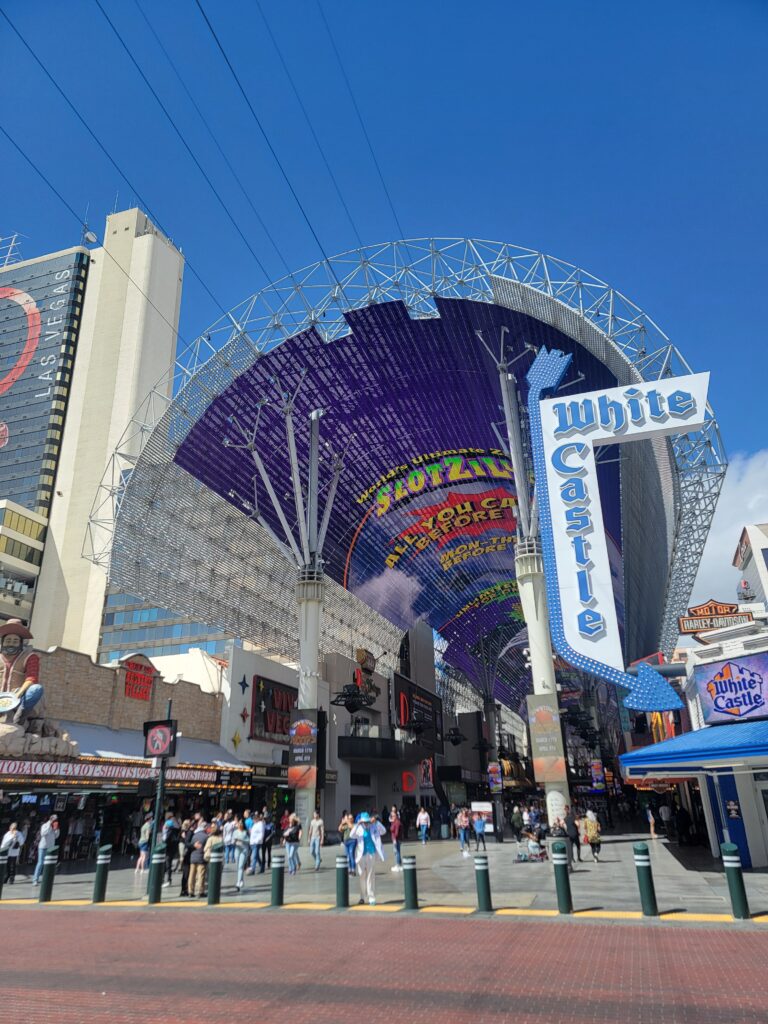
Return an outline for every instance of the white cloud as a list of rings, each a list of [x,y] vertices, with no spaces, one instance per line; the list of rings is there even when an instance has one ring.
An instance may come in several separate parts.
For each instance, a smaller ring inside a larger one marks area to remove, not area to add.
[[[743,526],[768,522],[768,448],[751,454],[738,454],[733,457],[729,466],[691,598],[691,604],[701,603],[711,597],[717,600],[736,601],[736,589],[740,575],[731,563]]]

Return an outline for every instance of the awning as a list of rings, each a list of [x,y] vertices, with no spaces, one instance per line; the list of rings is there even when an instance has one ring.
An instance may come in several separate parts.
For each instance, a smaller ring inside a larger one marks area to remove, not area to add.
[[[768,766],[768,719],[709,727],[632,751],[619,757],[624,777],[668,777],[674,774],[695,774],[715,769]]]
[[[108,759],[135,759],[144,760],[144,734],[136,730],[122,729],[114,730],[107,727],[62,720],[58,723],[62,731],[66,731],[79,745],[81,755]],[[213,742],[182,737],[177,742],[177,753],[172,763],[190,765],[209,765],[213,767],[238,771],[251,771],[250,766],[240,762],[224,748]]]

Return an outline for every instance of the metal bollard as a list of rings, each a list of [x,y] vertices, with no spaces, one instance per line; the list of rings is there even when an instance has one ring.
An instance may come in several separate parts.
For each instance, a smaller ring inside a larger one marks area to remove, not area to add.
[[[166,857],[166,844],[158,843],[155,847],[151,855],[148,891],[148,904],[152,905],[161,902],[161,896],[162,882]]]
[[[643,916],[658,916],[658,909],[652,872],[648,845],[644,841],[633,844],[634,860],[639,888]]]
[[[272,858],[271,889],[271,906],[276,907],[282,906],[284,901],[284,880],[285,854],[282,852],[275,852]]]
[[[416,857],[412,855],[402,857],[405,903],[405,910],[414,911],[418,911],[419,907],[417,885],[416,862]]]
[[[722,843],[720,848],[731,901],[733,918],[745,920],[751,919],[744,882],[739,850],[735,843]]]
[[[59,850],[57,846],[46,851],[39,893],[39,902],[43,903],[51,901],[54,880],[58,859]]]
[[[565,843],[561,842],[552,843],[551,856],[554,869],[558,908],[559,914],[572,914],[573,906],[569,876],[569,859]]]
[[[349,908],[349,862],[346,855],[336,855],[336,905],[337,909]]]
[[[477,892],[478,911],[483,912],[492,912],[492,908],[490,884],[488,860],[487,855],[475,855],[474,860],[475,875]]]
[[[208,905],[216,905],[220,903],[223,868],[224,851],[223,844],[217,848],[211,850],[208,869],[208,896],[207,901]]]
[[[111,861],[112,845],[104,845],[98,849],[96,864],[96,870],[92,900],[93,903],[103,903],[105,900],[109,869]]]
[[[0,898],[2,898],[2,891],[6,873],[8,856],[7,851],[0,854]]]

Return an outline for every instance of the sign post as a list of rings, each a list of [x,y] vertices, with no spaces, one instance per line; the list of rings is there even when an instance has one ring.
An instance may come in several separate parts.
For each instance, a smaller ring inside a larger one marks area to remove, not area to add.
[[[155,854],[159,822],[163,807],[167,762],[169,758],[175,756],[177,737],[177,722],[171,719],[172,702],[169,698],[167,703],[166,720],[144,722],[145,749],[144,757],[159,760],[159,771],[150,846],[152,857],[148,882],[149,887],[155,868]]]

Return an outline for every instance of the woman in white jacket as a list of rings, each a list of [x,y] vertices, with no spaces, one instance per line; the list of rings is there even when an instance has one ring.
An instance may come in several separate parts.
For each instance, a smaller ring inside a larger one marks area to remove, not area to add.
[[[355,860],[360,883],[361,896],[358,903],[363,904],[367,901],[370,905],[375,905],[375,859],[377,855],[383,862],[385,858],[381,838],[386,832],[385,828],[380,822],[372,820],[369,812],[363,812],[351,832],[349,838],[356,840]]]
[[[0,842],[0,852],[7,854],[7,858],[6,874],[3,882],[13,884],[15,880],[17,866],[19,857],[26,838],[25,834],[19,830],[16,823],[12,823]]]

